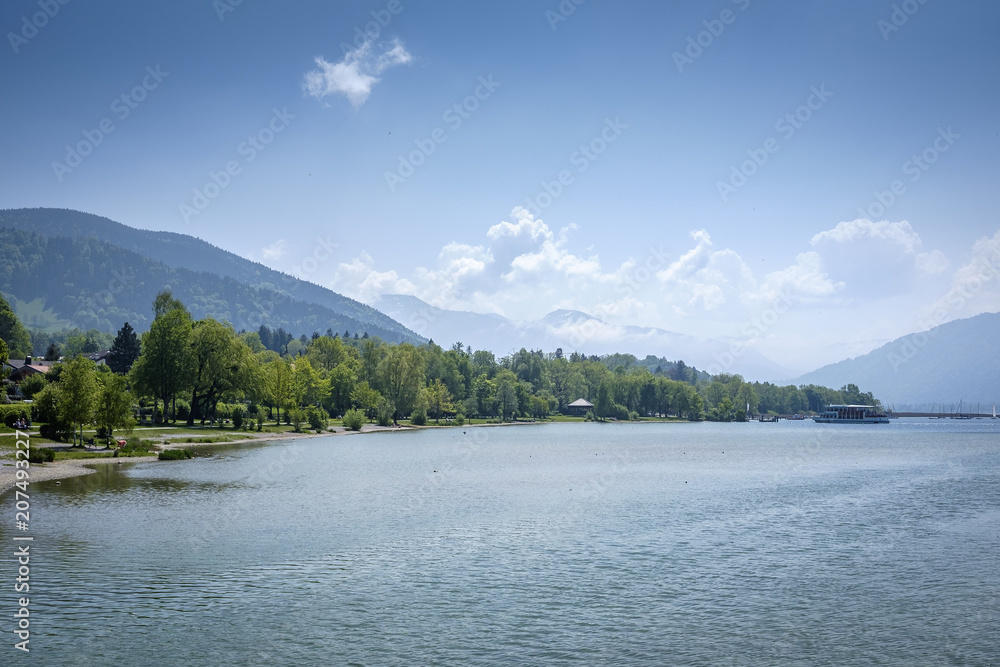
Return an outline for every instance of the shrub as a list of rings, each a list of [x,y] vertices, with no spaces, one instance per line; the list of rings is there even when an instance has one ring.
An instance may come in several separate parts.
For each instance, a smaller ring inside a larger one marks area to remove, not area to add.
[[[322,407],[310,407],[307,412],[307,420],[311,428],[318,431],[323,430],[326,426],[329,415]]]
[[[153,444],[151,440],[146,440],[135,437],[130,437],[126,439],[126,444],[117,452],[123,456],[136,456],[148,454]]]
[[[295,432],[301,432],[301,427],[305,420],[305,413],[299,408],[294,408],[288,412],[288,418],[293,427]]]
[[[12,428],[15,422],[20,419],[27,421],[31,419],[31,411],[30,406],[23,404],[0,405],[0,417],[7,427]],[[36,378],[41,376],[32,376]]]
[[[38,448],[29,450],[29,463],[45,463],[54,461],[55,454],[54,450],[47,448]]]
[[[413,412],[410,417],[411,424],[418,426],[422,426],[426,425],[427,421],[427,415],[426,410],[418,409]]]
[[[364,413],[360,410],[356,409],[350,409],[344,414],[343,421],[344,426],[350,430],[356,431],[360,431],[365,421]]]
[[[395,410],[394,406],[391,401],[383,397],[380,399],[376,408],[376,415],[377,423],[381,426],[388,426],[392,423]]]
[[[454,420],[457,425],[461,426],[465,424],[466,420],[466,416],[462,412],[458,412],[455,416]]]
[[[27,377],[22,380],[20,384],[21,391],[25,398],[31,398],[45,387],[47,383],[44,374],[36,374]]]
[[[233,407],[231,414],[234,429],[239,429],[243,428],[245,418],[247,414],[244,407],[239,405]]]
[[[73,431],[71,425],[60,422],[42,423],[39,428],[40,436],[51,440],[62,441],[66,441],[71,438]]]
[[[186,449],[172,449],[170,450],[165,450],[158,453],[158,460],[180,460],[193,458],[190,451]]]
[[[175,420],[187,420],[190,414],[190,404],[187,400],[181,399],[176,399],[172,408],[174,411],[173,416]]]

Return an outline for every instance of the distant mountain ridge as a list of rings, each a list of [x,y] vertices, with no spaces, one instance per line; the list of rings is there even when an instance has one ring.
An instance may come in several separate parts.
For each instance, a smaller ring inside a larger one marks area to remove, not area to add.
[[[974,410],[977,402],[984,412],[995,402],[1000,403],[1000,313],[985,313],[974,317],[949,322],[924,332],[915,333],[895,340],[865,355],[828,365],[799,377],[794,383],[840,387],[847,383],[854,383],[872,392],[888,406],[895,405],[897,409],[930,410],[932,406],[946,411],[962,403],[966,412]]]
[[[28,303],[62,325],[115,331],[126,320],[140,331],[148,327],[153,296],[168,285],[196,317],[210,316],[230,321],[236,328],[256,329],[262,324],[300,334],[328,330],[368,333],[393,342],[419,342],[424,339],[377,310],[326,289],[286,275],[182,234],[137,230],[101,217],[74,211],[51,209],[0,210],[0,290],[23,303]]]
[[[537,321],[515,322],[500,315],[448,310],[435,307],[411,295],[390,294],[380,296],[375,305],[392,317],[418,333],[444,346],[457,342],[503,355],[516,351],[522,347],[550,351],[562,348],[566,354],[576,351],[586,354],[632,353],[641,358],[647,355],[685,361],[688,365],[712,372],[738,373],[749,379],[776,380],[791,377],[794,373],[753,350],[747,349],[740,358],[722,367],[720,360],[726,360],[731,341],[702,339],[657,328],[612,325],[581,311],[562,309],[551,312]]]
[[[357,322],[351,329],[366,328],[395,332],[400,336],[413,336],[404,327],[376,309],[320,286],[288,275],[221,249],[194,237],[178,233],[141,230],[92,214],[66,209],[38,208],[0,210],[0,228],[17,229],[47,236],[78,238],[93,237],[159,262],[167,266],[226,277],[255,288],[263,288],[286,294],[294,300],[318,304],[341,316]]]

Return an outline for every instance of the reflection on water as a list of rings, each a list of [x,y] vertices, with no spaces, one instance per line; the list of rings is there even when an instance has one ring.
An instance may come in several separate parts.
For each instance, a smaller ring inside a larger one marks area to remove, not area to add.
[[[264,446],[205,448],[206,459],[102,466],[90,477],[32,486],[33,654],[40,664],[581,664],[983,664],[998,658],[1000,569],[995,558],[1000,541],[1000,430],[988,422],[945,424],[900,420],[884,427],[826,427],[812,424],[568,425],[432,431],[315,439]],[[0,525],[0,538],[10,544],[9,526]]]

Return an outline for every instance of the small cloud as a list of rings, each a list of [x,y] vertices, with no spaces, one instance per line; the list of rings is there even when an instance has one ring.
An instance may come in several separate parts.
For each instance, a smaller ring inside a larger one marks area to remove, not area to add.
[[[332,63],[321,56],[314,58],[318,69],[309,71],[305,75],[304,88],[308,94],[320,100],[329,95],[341,94],[345,96],[356,109],[362,106],[369,96],[373,87],[379,81],[379,77],[387,68],[411,62],[412,58],[400,41],[394,40],[389,48],[384,48],[378,53],[373,40],[368,40],[358,48],[348,52],[340,62]]]
[[[285,239],[280,239],[271,244],[261,249],[262,258],[266,261],[272,261],[280,258],[287,254],[289,245]]]

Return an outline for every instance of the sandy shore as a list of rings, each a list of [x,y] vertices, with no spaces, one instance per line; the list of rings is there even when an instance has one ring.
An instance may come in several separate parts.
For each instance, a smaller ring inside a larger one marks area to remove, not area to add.
[[[157,446],[161,449],[179,449],[195,447],[206,447],[259,442],[269,442],[320,437],[353,435],[381,431],[396,431],[411,430],[411,427],[383,427],[371,424],[365,424],[361,431],[350,431],[340,426],[321,433],[270,433],[210,431],[201,436],[193,436],[189,434],[179,434],[175,437],[169,437]],[[31,464],[29,470],[29,483],[68,478],[95,473],[93,466],[109,463],[111,458],[65,460],[42,464]],[[13,488],[17,480],[16,475],[17,467],[13,458],[5,458],[0,461],[0,497]],[[192,437],[209,437],[221,435],[229,437],[237,436],[237,439],[213,443],[189,443],[182,440]],[[123,462],[136,462],[156,459],[155,455],[114,460]]]

